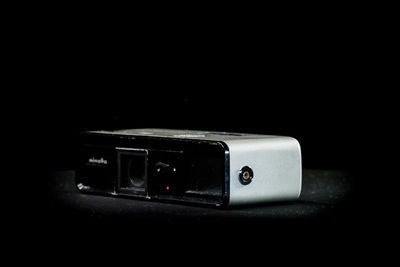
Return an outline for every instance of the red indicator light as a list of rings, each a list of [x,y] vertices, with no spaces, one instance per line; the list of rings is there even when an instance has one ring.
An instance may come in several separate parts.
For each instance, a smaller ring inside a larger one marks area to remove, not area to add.
[[[168,186],[166,186],[166,190],[169,190],[171,188]]]

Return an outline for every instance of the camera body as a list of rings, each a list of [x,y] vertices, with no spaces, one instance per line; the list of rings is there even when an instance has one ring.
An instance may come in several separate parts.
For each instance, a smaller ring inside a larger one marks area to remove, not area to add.
[[[219,206],[229,206],[297,199],[301,191],[301,152],[299,142],[292,137],[235,133],[181,130],[159,129],[129,129],[112,131],[88,131],[81,134],[81,145],[76,182],[77,187],[81,192],[115,196],[119,196],[161,201],[172,201]]]

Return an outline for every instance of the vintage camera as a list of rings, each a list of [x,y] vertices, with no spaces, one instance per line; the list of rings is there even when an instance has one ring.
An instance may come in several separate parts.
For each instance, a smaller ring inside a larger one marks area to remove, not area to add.
[[[296,139],[290,137],[234,133],[179,130],[159,129],[130,129],[111,131],[89,131],[81,134],[81,148],[76,183],[80,192],[163,201],[172,201],[220,206],[226,206],[298,199],[301,189],[301,152],[299,144]]]

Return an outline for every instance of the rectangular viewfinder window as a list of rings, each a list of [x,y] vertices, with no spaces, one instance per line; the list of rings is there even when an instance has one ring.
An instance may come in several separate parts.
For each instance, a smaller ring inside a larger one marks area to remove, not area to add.
[[[137,196],[147,195],[147,151],[143,150],[133,150],[131,151],[120,151],[118,154],[118,192],[121,193],[131,195],[139,195]]]

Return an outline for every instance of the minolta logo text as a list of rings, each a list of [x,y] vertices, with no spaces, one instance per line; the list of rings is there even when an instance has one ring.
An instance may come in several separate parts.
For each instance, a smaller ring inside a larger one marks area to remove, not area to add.
[[[89,163],[95,164],[99,164],[106,165],[108,164],[108,161],[103,158],[98,159],[93,157],[91,158],[89,158]]]

